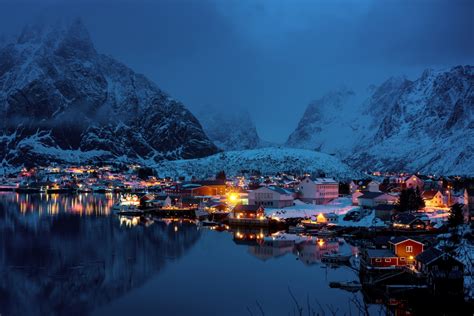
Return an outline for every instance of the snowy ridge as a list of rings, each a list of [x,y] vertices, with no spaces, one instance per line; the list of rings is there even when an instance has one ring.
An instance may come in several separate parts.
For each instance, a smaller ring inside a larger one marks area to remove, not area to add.
[[[405,78],[391,78],[369,93],[368,97],[363,101],[354,99],[355,94],[345,89],[329,94],[309,105],[297,128],[289,137],[287,145],[294,147],[315,149],[336,155],[358,170],[402,171],[449,175],[474,175],[474,94],[474,66],[458,66],[447,70],[425,70],[418,80],[411,81]]]
[[[212,177],[219,171],[223,170],[229,175],[237,175],[244,171],[258,171],[264,174],[275,174],[279,172],[312,173],[323,173],[329,176],[339,179],[346,179],[359,176],[361,175],[335,157],[326,154],[308,150],[285,148],[263,148],[259,149],[236,151],[229,151],[198,159],[169,161],[158,163],[155,167],[160,177],[169,176],[173,177],[184,176],[191,178],[192,176],[201,177],[205,176]]]

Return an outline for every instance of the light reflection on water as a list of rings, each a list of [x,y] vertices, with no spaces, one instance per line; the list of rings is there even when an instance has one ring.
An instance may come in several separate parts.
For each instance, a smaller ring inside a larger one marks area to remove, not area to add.
[[[188,221],[159,220],[140,217],[121,217],[111,214],[111,209],[118,196],[95,194],[71,195],[22,195],[11,193],[0,193],[0,274],[0,315],[118,315],[142,314],[157,315],[246,315],[249,309],[258,314],[256,300],[262,304],[267,315],[286,315],[295,308],[288,290],[288,286],[302,303],[309,297],[314,308],[318,308],[315,299],[324,304],[335,306],[343,302],[340,311],[356,313],[355,307],[349,308],[348,302],[355,297],[361,301],[361,295],[329,288],[328,282],[358,279],[356,273],[348,267],[333,268],[320,263],[321,255],[328,253],[357,251],[337,239],[325,239],[310,238],[299,243],[272,238],[269,231],[240,229],[230,232],[219,232],[201,228]]]
[[[108,194],[95,194],[91,193],[79,194],[19,194],[7,192],[0,192],[0,197],[3,202],[8,202],[17,204],[19,208],[20,213],[24,214],[29,213],[35,213],[39,215],[55,215],[61,213],[73,213],[83,215],[109,215],[114,204],[118,199],[118,195],[110,193]]]

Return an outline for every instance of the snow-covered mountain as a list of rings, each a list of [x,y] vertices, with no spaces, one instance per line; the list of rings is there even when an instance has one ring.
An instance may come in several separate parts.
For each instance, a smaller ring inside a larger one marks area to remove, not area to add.
[[[201,123],[205,132],[212,141],[220,148],[224,150],[238,150],[253,149],[270,145],[270,144],[260,139],[255,125],[247,111],[243,110],[235,109],[227,111],[213,107],[207,107],[195,113]]]
[[[218,172],[222,170],[229,175],[236,175],[240,174],[244,171],[249,172],[258,171],[264,174],[275,174],[279,172],[307,173],[324,174],[339,179],[345,179],[362,176],[337,158],[330,155],[309,150],[302,149],[270,147],[250,150],[233,151],[224,152],[198,159],[184,160],[164,161],[154,166],[161,177],[168,176],[174,177],[185,176],[190,178],[193,176],[200,178],[204,176],[213,177]]]
[[[391,78],[373,90],[365,101],[355,100],[355,94],[347,90],[342,90],[326,95],[309,106],[295,131],[290,136],[287,142],[288,146],[316,149],[337,155],[355,168],[367,170],[414,171],[438,174],[474,174],[474,90],[474,66],[458,66],[447,70],[427,70],[417,79],[412,81],[405,78]]]
[[[2,128],[0,139],[0,160],[3,164],[46,163],[50,161],[73,162],[121,157],[129,159],[158,161],[164,159],[176,159],[201,157],[216,153],[218,149],[207,137],[197,119],[180,103],[162,91],[151,81],[110,57],[97,53],[87,31],[82,23],[78,20],[66,27],[58,25],[25,28],[15,43],[4,46],[0,51],[0,113]]]

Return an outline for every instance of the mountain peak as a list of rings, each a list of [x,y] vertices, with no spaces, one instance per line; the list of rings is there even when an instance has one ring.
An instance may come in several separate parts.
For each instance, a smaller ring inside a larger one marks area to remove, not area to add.
[[[68,26],[60,43],[58,49],[56,53],[67,59],[70,58],[87,58],[96,53],[95,49],[87,29],[83,23],[81,19],[76,19]]]

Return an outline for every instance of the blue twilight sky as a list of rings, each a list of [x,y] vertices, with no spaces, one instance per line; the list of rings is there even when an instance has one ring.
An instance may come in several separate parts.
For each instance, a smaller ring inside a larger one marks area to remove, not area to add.
[[[98,51],[115,57],[137,71],[146,75],[174,97],[182,101],[193,111],[209,105],[232,110],[239,108],[248,109],[262,138],[283,143],[296,126],[309,101],[333,89],[343,86],[361,90],[372,84],[379,84],[392,75],[406,75],[410,78],[417,77],[424,68],[441,68],[474,63],[474,1],[470,0],[277,0],[168,0],[161,1],[139,0],[0,0],[0,34],[16,34],[26,23],[37,20],[82,18],[89,30]]]

